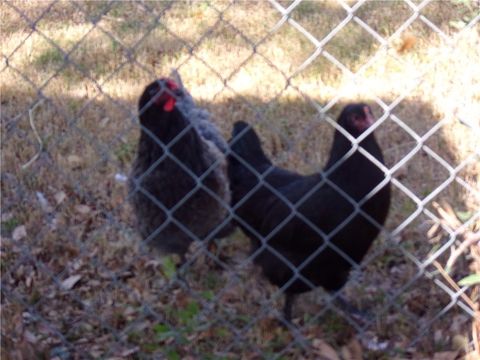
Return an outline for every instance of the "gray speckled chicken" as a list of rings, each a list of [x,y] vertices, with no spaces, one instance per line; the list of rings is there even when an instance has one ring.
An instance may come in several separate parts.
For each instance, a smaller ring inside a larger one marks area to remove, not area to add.
[[[190,244],[194,241],[222,237],[231,229],[226,220],[229,211],[230,195],[226,158],[227,144],[217,128],[210,120],[210,114],[205,110],[197,107],[189,93],[173,80],[164,78],[152,82],[145,89],[138,103],[141,131],[137,154],[129,180],[129,189],[131,193],[131,200],[137,219],[137,225],[143,240],[157,248],[164,254],[178,254],[183,262]]]

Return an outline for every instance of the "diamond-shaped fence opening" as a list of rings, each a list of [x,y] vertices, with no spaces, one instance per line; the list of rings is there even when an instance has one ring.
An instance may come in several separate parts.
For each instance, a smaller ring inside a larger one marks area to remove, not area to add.
[[[0,5],[2,20],[1,110],[2,136],[1,213],[2,349],[8,358],[325,358],[332,359],[391,358],[474,359],[479,357],[480,191],[480,115],[478,103],[480,76],[476,59],[480,58],[479,1],[268,1],[256,3],[231,1],[158,2],[20,2],[7,0]]]

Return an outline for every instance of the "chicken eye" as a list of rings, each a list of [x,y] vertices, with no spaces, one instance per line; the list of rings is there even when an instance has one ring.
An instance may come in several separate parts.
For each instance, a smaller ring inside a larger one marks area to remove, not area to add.
[[[150,96],[153,97],[159,92],[159,89],[157,88],[153,88],[155,89],[151,89],[149,92]]]

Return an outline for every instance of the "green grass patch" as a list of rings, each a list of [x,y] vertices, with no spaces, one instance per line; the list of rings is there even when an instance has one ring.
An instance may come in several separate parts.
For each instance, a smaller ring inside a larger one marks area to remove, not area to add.
[[[114,150],[114,154],[118,161],[122,163],[123,164],[130,164],[132,160],[135,153],[135,149],[136,149],[134,144],[126,143],[122,143]]]
[[[2,226],[2,232],[11,233],[20,223],[18,219],[14,217],[2,223],[1,228]]]
[[[59,65],[64,62],[64,56],[62,52],[58,49],[54,47],[53,47],[43,50],[34,61],[34,64],[38,67],[42,67],[55,65]]]

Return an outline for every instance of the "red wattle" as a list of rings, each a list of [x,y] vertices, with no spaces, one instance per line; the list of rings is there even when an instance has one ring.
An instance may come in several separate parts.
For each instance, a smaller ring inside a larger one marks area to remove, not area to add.
[[[166,102],[163,108],[165,112],[170,112],[172,111],[174,107],[176,102],[175,98],[171,97]]]

